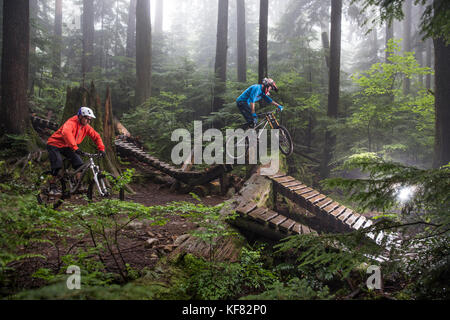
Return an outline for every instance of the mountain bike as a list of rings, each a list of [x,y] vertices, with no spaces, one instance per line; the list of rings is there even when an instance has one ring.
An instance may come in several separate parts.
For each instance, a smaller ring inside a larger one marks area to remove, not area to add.
[[[282,153],[287,156],[291,155],[293,151],[293,142],[290,134],[288,130],[284,126],[280,125],[278,121],[275,116],[275,112],[282,112],[277,108],[276,111],[272,111],[258,114],[257,113],[258,119],[262,119],[251,129],[256,129],[260,128],[259,132],[257,135],[257,141],[261,136],[265,128],[269,125],[271,129],[278,129],[279,135],[279,148]],[[236,156],[228,154],[228,148],[233,141],[234,137],[227,137],[226,145],[227,153],[232,159],[238,159],[247,154],[248,154],[249,142],[247,136],[241,137],[236,143],[237,148],[242,147],[246,152]],[[242,127],[244,130],[248,128],[248,124],[244,124]]]
[[[58,191],[60,190],[60,193],[55,195],[50,192],[50,186],[46,178],[51,174],[51,171],[46,171],[41,174],[40,177],[41,182],[47,182],[41,186],[37,195],[37,200],[39,204],[52,207],[55,209],[59,207],[65,200],[76,194],[86,194],[89,200],[93,200],[94,196],[105,197],[109,197],[111,193],[110,187],[105,175],[95,163],[93,158],[99,158],[103,156],[101,153],[93,154],[82,152],[81,156],[89,158],[82,166],[75,170],[70,170],[68,169],[70,165],[68,159],[64,159],[63,164],[63,168],[61,170],[56,183]],[[88,182],[83,182],[84,177],[89,170],[92,172],[92,177],[90,177]],[[80,179],[77,179],[77,174],[81,172]]]

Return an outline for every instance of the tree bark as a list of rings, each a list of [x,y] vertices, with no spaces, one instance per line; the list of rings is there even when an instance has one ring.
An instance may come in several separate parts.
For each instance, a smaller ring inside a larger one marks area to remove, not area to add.
[[[268,0],[260,0],[259,35],[259,53],[258,76],[258,83],[261,83],[263,78],[267,76],[268,74],[267,51],[268,24]]]
[[[137,0],[136,9],[136,84],[136,89],[135,102],[137,106],[145,102],[151,95],[151,26],[150,13],[150,0]]]
[[[450,78],[450,66],[449,62],[450,52],[450,46],[445,44],[445,40],[441,38],[432,39],[434,43],[435,61],[434,67],[435,69],[435,131],[435,149],[433,166],[437,168],[450,162],[450,92],[449,88]],[[436,5],[437,0],[433,1]]]
[[[330,45],[330,58],[329,87],[328,102],[327,117],[333,120],[337,119],[338,112],[340,77],[340,62],[341,40],[341,27],[342,5],[342,0],[332,0],[331,5],[331,22]],[[324,155],[321,170],[321,176],[325,178],[329,176],[330,170],[329,164],[332,158],[336,142],[336,136],[331,130],[327,129],[326,131],[325,140]]]
[[[393,21],[386,21],[386,50],[388,47],[388,41],[394,37],[394,26]],[[385,52],[385,62],[388,63],[389,63],[388,56],[389,58],[389,53],[387,52]]]
[[[432,68],[432,52],[433,40],[430,38],[429,37],[426,41],[426,65],[427,67]],[[426,87],[427,89],[431,89],[431,74],[427,74],[426,77]]]
[[[156,1],[155,14],[155,31],[154,29],[155,35],[162,35],[163,29],[163,0],[158,0]]]
[[[38,15],[39,7],[36,0],[30,0],[29,5],[30,3],[30,45],[29,60],[30,58],[29,65],[29,95],[32,96],[34,95],[34,88],[37,69],[36,52],[36,42],[35,44],[37,34],[36,30],[37,20]]]
[[[53,56],[54,64],[52,70],[52,74],[53,78],[58,77],[61,71],[60,66],[61,68],[61,58],[62,36],[62,0],[55,0],[55,10],[54,33]]]
[[[226,83],[227,51],[228,43],[227,45],[228,35],[228,0],[219,0],[218,13],[217,33],[216,52],[214,72],[215,72],[214,96],[213,101],[213,111],[218,111],[223,107],[224,101],[223,94],[225,93]]]
[[[83,81],[84,83],[85,74],[92,71],[93,66],[94,50],[94,0],[83,0],[83,20],[82,24],[83,36],[83,50],[82,69]]]
[[[28,84],[30,38],[29,19],[29,15],[30,9],[28,0],[18,0],[14,1],[3,1],[3,43],[1,66],[1,106],[0,129],[1,133],[18,134],[25,134],[31,126],[29,115],[27,94]]]
[[[128,15],[127,34],[126,51],[127,57],[131,58],[135,56],[136,46],[136,34],[135,36],[136,30],[136,0],[131,0]]]
[[[238,82],[246,82],[246,74],[247,68],[246,64],[247,60],[246,53],[246,34],[245,11],[245,0],[237,0],[237,8],[236,6],[237,14],[237,78]]]
[[[410,52],[411,50],[411,26],[412,4],[412,0],[406,0],[404,4],[404,8],[405,16],[403,23],[403,40],[404,52]],[[403,88],[404,94],[408,94],[410,91],[410,79],[406,77],[404,79],[404,86]]]

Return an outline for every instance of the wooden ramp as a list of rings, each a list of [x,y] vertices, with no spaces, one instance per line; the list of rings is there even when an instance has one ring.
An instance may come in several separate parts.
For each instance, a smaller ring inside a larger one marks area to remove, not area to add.
[[[349,232],[358,230],[369,227],[373,225],[373,221],[359,214],[335,201],[329,197],[295,179],[289,175],[281,174],[277,174],[267,177],[273,181],[273,189],[275,194],[278,192],[296,204],[314,214],[326,224],[330,232]],[[390,235],[385,239],[386,234],[382,231],[377,234],[371,232],[366,235],[380,245],[384,239],[387,243],[389,250],[392,245],[397,245],[396,236]]]
[[[236,210],[240,217],[254,222],[265,229],[265,231],[270,231],[279,233],[280,237],[285,237],[289,235],[300,234],[317,234],[317,232],[309,227],[265,207],[259,207],[253,202],[249,202],[244,205],[239,206]]]

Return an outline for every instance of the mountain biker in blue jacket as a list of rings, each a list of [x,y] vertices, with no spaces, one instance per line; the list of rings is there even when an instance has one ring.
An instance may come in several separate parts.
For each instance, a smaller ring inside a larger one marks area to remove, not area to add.
[[[271,89],[274,89],[277,93],[278,89],[273,79],[269,78],[265,78],[262,80],[262,84],[255,84],[246,89],[236,100],[237,106],[247,122],[248,127],[254,127],[257,122],[257,116],[255,112],[255,103],[263,98],[267,103],[272,104],[278,107],[281,111],[284,107],[272,100],[269,96]]]

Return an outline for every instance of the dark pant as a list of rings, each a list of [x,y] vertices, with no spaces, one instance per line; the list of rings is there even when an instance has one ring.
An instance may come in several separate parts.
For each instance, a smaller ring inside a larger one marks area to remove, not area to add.
[[[49,158],[51,166],[51,171],[53,176],[57,176],[58,172],[63,166],[63,161],[61,155],[70,160],[73,168],[76,169],[83,165],[83,162],[79,155],[75,153],[72,149],[67,147],[63,148],[60,148],[47,144],[47,150],[49,154]]]
[[[247,122],[247,125],[251,127],[253,127],[254,122],[252,114],[250,105],[247,102],[243,101],[237,101],[236,104],[241,113],[244,117]]]

